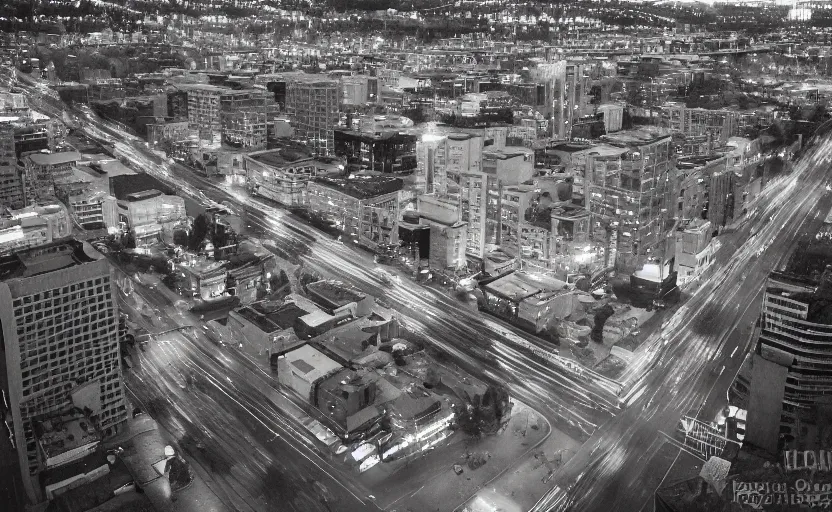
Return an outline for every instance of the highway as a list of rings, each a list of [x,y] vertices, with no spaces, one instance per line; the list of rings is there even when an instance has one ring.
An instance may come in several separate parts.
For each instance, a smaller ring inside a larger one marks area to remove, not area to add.
[[[547,349],[544,343],[493,318],[479,314],[467,304],[422,287],[405,277],[390,286],[382,285],[372,272],[375,266],[370,256],[337,242],[282,209],[163,161],[135,138],[90,115],[83,129],[89,136],[112,144],[117,154],[193,198],[229,202],[244,213],[256,236],[270,240],[324,276],[339,278],[392,304],[406,328],[424,335],[470,371],[485,378],[507,384],[512,395],[538,409],[552,424],[587,443],[555,473],[552,491],[541,499],[533,510],[641,510],[648,503],[671,462],[664,457],[667,449],[662,432],[671,433],[683,414],[698,414],[709,422],[748,347],[750,326],[759,314],[760,293],[767,273],[781,263],[807,220],[821,222],[811,215],[821,199],[825,208],[829,200],[822,186],[824,167],[829,165],[832,144],[828,138],[819,142],[783,181],[765,190],[754,218],[725,239],[716,261],[717,269],[672,316],[676,326],[666,343],[657,335],[647,341],[649,350],[633,364],[623,384],[624,411],[619,411],[616,384],[590,373],[581,374],[563,364],[543,362],[517,346],[519,340]],[[176,374],[162,363],[182,359],[183,368],[194,364],[215,378],[236,363],[203,360],[183,339],[150,353],[159,360],[141,362],[150,368],[144,387],[157,386],[156,393],[174,392]],[[207,418],[219,408],[235,410],[230,400],[263,405],[262,390],[245,388],[231,379],[236,388],[224,388],[231,396],[207,411],[198,404],[170,416],[180,423],[204,426],[209,433],[234,431],[214,423],[232,418]],[[255,496],[256,483],[263,473],[240,474],[244,485]],[[269,433],[261,429],[257,434],[259,445]],[[753,229],[757,235],[742,243]],[[711,370],[726,365],[722,374]],[[127,382],[132,390],[139,384]]]

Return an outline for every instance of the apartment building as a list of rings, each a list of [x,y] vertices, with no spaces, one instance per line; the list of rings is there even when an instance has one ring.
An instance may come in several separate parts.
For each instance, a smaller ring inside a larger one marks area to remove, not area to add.
[[[241,143],[252,140],[256,141],[265,140],[267,117],[267,93],[259,90],[237,90],[205,84],[187,84],[180,87],[187,93],[188,105],[188,120],[191,128],[198,130],[199,138],[218,145],[223,141],[224,127],[229,130],[228,140],[234,143]],[[247,116],[239,116],[243,112],[259,113],[263,115],[252,114]],[[223,118],[223,113],[229,114]]]
[[[28,249],[0,259],[0,302],[6,305],[0,312],[4,342],[0,348],[3,379],[0,383],[9,406],[11,434],[16,445],[25,488],[30,501],[36,503],[43,501],[38,475],[47,467],[38,450],[38,441],[34,426],[38,420],[74,407],[91,411],[91,418],[98,430],[106,436],[115,434],[127,419],[119,357],[118,334],[118,310],[115,300],[111,270],[108,261],[87,244],[71,239],[63,239],[49,244]]]
[[[728,171],[728,159],[724,156],[700,156],[679,158],[676,163],[676,180],[672,187],[677,195],[676,217],[682,219],[710,219],[711,195],[711,184],[715,183],[713,177]],[[722,216],[721,212],[717,210],[717,216]]]
[[[664,108],[663,114],[669,122],[669,126],[672,130],[682,133],[686,138],[686,144],[697,150],[694,154],[710,154],[716,148],[726,145],[729,138],[738,135],[741,116],[741,112],[724,109],[715,110],[700,108],[689,108],[682,105],[669,105]]]
[[[447,193],[452,183],[459,184],[463,175],[472,172],[477,173],[482,171],[483,136],[469,133],[451,133],[444,137],[434,150],[434,182],[436,192],[440,194]]]
[[[333,80],[303,80],[296,77],[287,84],[286,91],[286,110],[295,129],[295,136],[298,140],[307,144],[315,155],[330,156],[334,154],[334,127],[339,124],[340,119],[339,108],[341,97],[339,83]]]
[[[616,267],[622,271],[630,272],[640,267],[647,257],[665,257],[666,241],[669,230],[668,221],[674,215],[668,212],[669,192],[672,188],[671,136],[662,130],[642,128],[605,136],[608,145],[603,152],[597,151],[587,155],[587,168],[589,187],[588,205],[593,217],[593,229],[603,238],[603,232],[614,231],[618,233]]]
[[[18,207],[23,206],[24,202],[23,186],[17,163],[17,158],[15,150],[14,127],[11,123],[5,122],[0,117],[0,204],[4,207]]]
[[[164,194],[157,190],[148,190],[127,195],[124,201],[117,201],[119,221],[125,231],[129,231],[134,237],[137,246],[153,243],[160,240],[171,240],[174,228],[188,221],[183,197]]]
[[[591,79],[588,74],[589,68],[586,63],[579,61],[560,61],[540,64],[531,70],[531,80],[545,85],[546,108],[542,113],[551,115],[551,137],[558,140],[568,140],[571,136],[572,127],[576,118],[582,117],[588,113],[588,94],[591,87]]]
[[[267,114],[264,109],[252,108],[243,108],[228,111],[224,109],[221,114],[222,142],[232,147],[253,150],[265,149],[267,142]]]
[[[179,121],[177,122],[154,123],[146,125],[148,143],[153,146],[168,142],[173,143],[183,141],[189,138],[192,132],[188,121]]]
[[[678,273],[678,283],[686,283],[698,279],[702,274],[712,263],[716,250],[716,246],[713,242],[713,228],[709,221],[697,217],[683,223],[676,232],[675,239],[675,267]]]
[[[0,216],[0,254],[5,255],[27,248],[42,245],[70,235],[72,228],[72,223],[70,215],[65,207],[59,202],[54,200],[47,203],[32,205],[17,210],[5,209]]]

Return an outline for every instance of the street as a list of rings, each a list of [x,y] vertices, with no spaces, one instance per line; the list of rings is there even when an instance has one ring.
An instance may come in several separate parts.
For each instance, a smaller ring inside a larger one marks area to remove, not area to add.
[[[832,154],[832,140],[827,137],[818,142],[779,186],[768,189],[756,220],[748,222],[740,231],[760,230],[727,259],[724,253],[713,276],[696,290],[680,312],[680,323],[664,350],[660,350],[656,367],[632,383],[627,396],[636,398],[620,414],[599,429],[561,469],[553,481],[558,485],[533,508],[538,511],[559,510],[641,510],[648,506],[669,465],[659,454],[665,443],[662,433],[672,433],[682,415],[701,413],[701,420],[710,421],[717,410],[725,405],[725,394],[745,354],[752,325],[759,316],[763,287],[769,272],[784,263],[800,233],[819,226],[832,201],[822,185]],[[716,375],[711,370],[726,358],[730,360],[722,374]]]
[[[407,329],[425,337],[472,374],[507,384],[510,394],[531,405],[555,427],[584,442],[575,455],[565,460],[551,481],[552,491],[541,499],[533,510],[643,510],[670,467],[664,433],[672,433],[682,415],[692,414],[707,422],[724,403],[725,393],[749,346],[750,327],[759,315],[762,288],[769,271],[780,266],[808,221],[819,225],[831,201],[821,184],[832,153],[832,140],[821,140],[786,178],[766,189],[758,203],[759,212],[729,237],[741,241],[756,233],[744,243],[725,243],[717,255],[716,270],[671,314],[678,323],[665,345],[657,332],[627,370],[619,410],[618,385],[590,372],[582,374],[562,364],[542,362],[510,340],[519,338],[545,350],[552,348],[535,337],[475,311],[465,303],[416,284],[406,276],[391,285],[382,285],[372,272],[376,266],[370,255],[340,243],[281,209],[228,184],[214,182],[160,159],[136,138],[99,119],[90,117],[83,130],[91,137],[111,143],[118,155],[196,200],[228,201],[245,214],[252,236],[267,239],[322,276],[340,279],[391,304]],[[328,503],[317,501],[311,481],[321,481],[338,502],[337,510],[366,510],[371,504],[359,486],[327,464],[306,434],[267,395],[276,392],[263,376],[239,359],[218,351],[203,338],[172,333],[169,342],[154,343],[140,354],[136,372],[127,378],[128,387],[165,427],[195,441],[187,451],[216,474],[216,484],[240,510],[263,510],[261,500],[294,501],[299,510],[327,510]],[[297,495],[269,489],[300,488]],[[289,474],[298,481],[283,482]]]

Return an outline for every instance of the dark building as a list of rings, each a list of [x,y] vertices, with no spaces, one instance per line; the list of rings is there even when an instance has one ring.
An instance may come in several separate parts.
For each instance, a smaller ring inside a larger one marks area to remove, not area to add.
[[[72,84],[68,85],[57,85],[53,87],[58,93],[61,100],[69,104],[77,103],[84,104],[88,104],[89,100],[89,91],[88,93],[89,86],[86,84]]]
[[[169,90],[167,93],[167,105],[168,115],[175,121],[184,120],[188,120],[188,101],[187,92],[178,89],[176,90]]]
[[[417,164],[415,151],[417,138],[413,135],[402,134],[394,132],[385,132],[367,133],[350,130],[335,130],[334,134],[335,148],[335,155],[346,159],[351,170],[371,170],[384,173],[397,173],[415,170]]]

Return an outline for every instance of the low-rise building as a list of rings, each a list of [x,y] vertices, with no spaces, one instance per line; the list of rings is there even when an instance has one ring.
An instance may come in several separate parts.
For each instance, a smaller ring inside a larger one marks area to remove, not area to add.
[[[482,309],[535,333],[539,333],[570,314],[573,308],[573,300],[568,291],[568,283],[550,277],[518,271],[514,271],[480,282],[482,297],[479,304]]]
[[[713,229],[711,223],[700,218],[694,218],[679,227],[676,233],[675,263],[678,274],[678,283],[683,284],[695,280],[712,264],[716,249],[715,240],[712,235]]]
[[[80,153],[73,151],[57,153],[33,153],[23,158],[25,173],[26,196],[27,204],[30,204],[38,198],[47,198],[55,195],[55,180],[67,179],[72,173],[72,169],[81,158]]]
[[[219,262],[204,260],[193,260],[189,261],[185,261],[177,267],[185,274],[186,283],[185,290],[190,292],[190,297],[203,301],[208,302],[216,301],[227,296],[227,272],[223,262]]]
[[[416,168],[416,136],[391,131],[383,132],[365,132],[341,129],[336,129],[334,133],[335,155],[345,159],[351,171],[369,170],[384,173],[398,173],[410,171]]]
[[[39,246],[70,235],[72,231],[72,221],[69,213],[63,204],[54,200],[50,202],[37,204],[18,210],[5,209],[0,217],[0,254],[8,254],[26,248]]]
[[[93,230],[104,229],[111,233],[119,232],[119,220],[116,200],[109,192],[109,185],[106,175],[102,176],[89,167],[81,166],[73,168],[71,175],[55,182],[56,195],[67,207],[76,225],[86,230]]]
[[[157,190],[147,190],[147,191],[128,194],[124,201],[118,201],[119,222],[123,223],[122,230],[131,233],[135,238],[136,246],[146,245],[161,240],[172,239],[174,228],[183,224],[188,220],[185,208],[184,199],[178,196],[164,194]]]
[[[344,167],[338,160],[321,159],[313,158],[310,153],[301,147],[285,147],[278,149],[268,150],[249,153],[243,156],[247,187],[252,193],[288,206],[300,207],[307,205],[308,195],[308,182],[316,177],[343,173]]]

